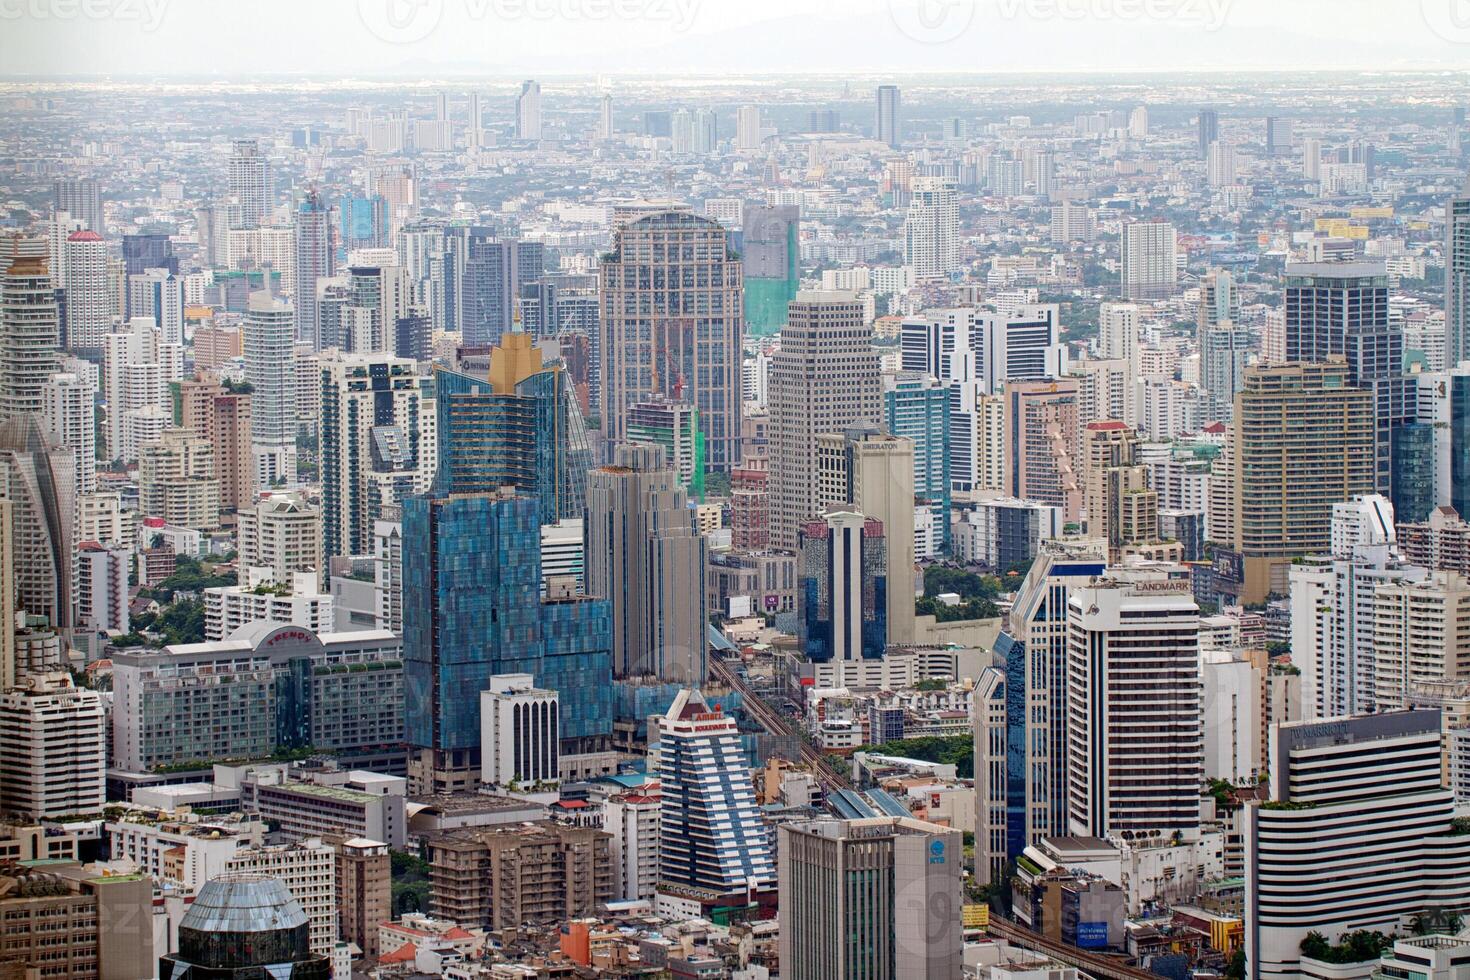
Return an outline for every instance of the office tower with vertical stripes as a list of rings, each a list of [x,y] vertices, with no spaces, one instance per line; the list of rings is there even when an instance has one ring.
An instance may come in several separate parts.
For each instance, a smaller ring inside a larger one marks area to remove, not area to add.
[[[711,470],[728,471],[740,460],[741,412],[741,344],[743,333],[743,264],[719,223],[686,210],[659,210],[637,216],[615,231],[612,250],[600,264],[601,315],[596,349],[600,386],[597,412],[610,442],[626,440],[629,408],[651,393],[688,401],[698,408]]]
[[[295,340],[310,343],[315,351],[323,348],[317,321],[317,285],[319,280],[332,276],[335,255],[332,245],[330,209],[324,204],[317,190],[312,188],[294,214],[293,229],[295,256],[293,305],[296,319]]]

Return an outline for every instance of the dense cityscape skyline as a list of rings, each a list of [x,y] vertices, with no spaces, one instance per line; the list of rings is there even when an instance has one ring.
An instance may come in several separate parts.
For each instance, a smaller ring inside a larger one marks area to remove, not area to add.
[[[583,980],[1470,980],[1470,71],[1470,9],[1460,0],[829,0],[362,0],[340,3],[0,0],[0,980]]]

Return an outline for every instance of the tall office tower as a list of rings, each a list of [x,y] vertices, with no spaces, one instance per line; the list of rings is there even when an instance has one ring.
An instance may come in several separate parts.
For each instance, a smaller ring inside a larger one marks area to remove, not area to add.
[[[354,194],[343,197],[338,204],[339,216],[338,238],[340,247],[349,253],[362,249],[389,247],[391,222],[387,200],[382,195],[360,196]]]
[[[696,410],[687,404],[670,401],[659,396],[653,396],[632,406],[628,427],[628,439],[630,443],[656,445],[664,449],[665,462],[676,471],[680,488],[694,501],[703,502],[705,495],[705,448]]]
[[[1035,380],[1064,377],[1067,372],[1067,348],[1060,336],[1059,307],[1055,304],[1027,304],[1016,307],[1010,314],[978,316],[970,334],[971,347],[977,357],[976,374],[987,394],[1000,391],[1008,381]]]
[[[414,326],[424,326],[415,318],[421,311],[411,301],[411,289],[404,269],[392,264],[378,265],[359,264],[351,266],[343,274],[317,280],[314,303],[316,307],[314,339],[306,340],[307,350],[336,348],[346,352],[367,354],[393,351],[399,344],[401,332]]]
[[[1050,241],[1055,244],[1065,244],[1078,241],[1087,242],[1092,240],[1094,232],[1091,212],[1085,203],[1061,201],[1051,208]]]
[[[515,135],[518,140],[537,141],[542,138],[541,86],[537,80],[526,80],[522,84],[516,103],[516,120]]]
[[[468,104],[467,137],[466,141],[468,149],[472,152],[478,151],[482,144],[483,118],[479,92],[471,92],[468,97]]]
[[[780,826],[779,879],[780,960],[783,980],[825,980],[837,977],[862,977],[874,980],[943,980],[961,975],[964,942],[961,919],[963,858],[960,832],[913,818],[885,817],[850,820],[825,819],[804,823],[787,823]]]
[[[1302,175],[1306,180],[1315,182],[1321,179],[1322,157],[1322,145],[1320,139],[1312,138],[1305,138],[1302,143]]]
[[[1129,303],[1104,303],[1100,305],[1098,336],[1098,356],[1104,359],[1126,360],[1130,365],[1137,365],[1139,342],[1139,306]]]
[[[586,475],[592,464],[592,453],[579,407],[565,367],[559,363],[543,363],[543,355],[526,334],[507,334],[491,354],[488,378],[482,379],[441,369],[436,372],[434,386],[438,437],[436,485],[445,493],[491,493],[507,485],[538,499],[543,526],[584,516]]]
[[[1454,829],[1454,794],[1441,787],[1442,743],[1440,711],[1430,710],[1283,724],[1274,729],[1270,754],[1270,802],[1244,807],[1246,977],[1281,980],[1302,975],[1302,940],[1316,931],[1331,945],[1353,930],[1366,929],[1392,933],[1421,914],[1462,915],[1470,910],[1470,837]],[[1325,858],[1304,869],[1303,850],[1315,850]]]
[[[214,444],[217,470],[221,488],[221,506],[227,510],[242,511],[252,506],[256,498],[251,443],[251,394],[231,392],[215,380],[184,380],[179,383],[177,424]]]
[[[698,690],[681,690],[657,724],[657,759],[653,766],[661,784],[659,893],[672,892],[703,903],[739,896],[741,906],[749,902],[755,891],[768,891],[776,885],[776,869],[769,834],[758,806],[736,723],[717,706],[711,708]]]
[[[915,555],[926,560],[951,550],[952,456],[950,441],[953,427],[951,397],[951,388],[923,374],[902,373],[895,376],[885,376],[884,421],[890,433],[913,442],[915,510],[921,517],[915,530]],[[922,519],[923,514],[930,515],[927,522]]]
[[[1287,572],[1293,558],[1323,552],[1330,547],[1332,506],[1355,496],[1374,492],[1373,393],[1348,386],[1346,362],[1337,356],[1323,364],[1292,363],[1247,369],[1243,388],[1236,396],[1231,438],[1232,531],[1228,556],[1235,598],[1242,602],[1261,602],[1270,594],[1287,594]]]
[[[97,491],[96,464],[96,426],[95,407],[97,391],[94,385],[75,374],[59,373],[52,376],[43,387],[43,415],[50,438],[54,443],[72,451],[75,457],[76,494],[91,494]]]
[[[762,132],[761,111],[759,106],[748,105],[737,108],[736,116],[736,151],[743,154],[750,154],[759,151],[762,143]]]
[[[147,233],[145,234],[124,234],[122,240],[122,254],[125,266],[125,273],[130,276],[144,273],[149,269],[164,269],[173,274],[177,274],[179,270],[177,257],[173,254],[170,236],[165,233]]]
[[[55,211],[69,213],[72,218],[81,222],[84,229],[90,230],[100,235],[106,234],[101,193],[96,178],[57,178],[53,183],[53,207]]]
[[[1301,558],[1291,564],[1288,574],[1293,662],[1301,671],[1301,718],[1325,718],[1370,712],[1377,702],[1376,677],[1375,594],[1391,584],[1419,582],[1426,577],[1426,569],[1401,563],[1394,554],[1395,540],[1393,509],[1387,499],[1375,493],[1332,505],[1331,551]]]
[[[1462,361],[1470,358],[1470,181],[1466,187],[1446,204],[1445,290],[1447,365],[1457,365]]]
[[[81,356],[99,358],[104,344],[103,338],[108,333],[117,310],[116,279],[110,275],[106,243],[96,231],[82,230],[68,235],[61,247],[62,257],[59,284],[65,292],[65,321],[62,325],[62,339],[64,348]]]
[[[1008,469],[1008,494],[1013,497],[1061,507],[1065,521],[1079,521],[1082,509],[1082,463],[1080,452],[1079,386],[1075,378],[1012,382],[1005,386],[1005,457]]]
[[[727,471],[740,459],[741,391],[741,341],[743,330],[743,265],[719,223],[684,210],[661,210],[637,217],[615,232],[613,251],[600,262],[601,316],[597,341],[598,412],[609,441],[625,441],[628,408],[648,394],[662,394],[674,400],[687,400],[699,410],[712,470]]]
[[[14,505],[7,499],[0,499],[0,617],[0,621],[11,623],[16,622],[16,571],[15,566]],[[13,628],[0,631],[0,693],[15,686],[17,674],[16,632]]]
[[[1234,396],[1244,386],[1244,376],[1253,344],[1250,330],[1229,320],[1224,320],[1202,330],[1199,342],[1201,411],[1204,420],[1229,422],[1233,414]]]
[[[1175,294],[1177,283],[1177,234],[1174,225],[1164,222],[1134,222],[1124,225],[1121,246],[1121,289],[1124,300],[1145,299],[1166,299]]]
[[[690,588],[690,582],[702,582],[709,545],[695,527],[675,470],[666,462],[661,446],[625,445],[617,448],[614,464],[588,473],[585,559],[588,594],[608,597],[612,604],[614,676],[621,678],[651,678],[674,683],[702,683],[706,673],[708,601],[703,588]]]
[[[903,319],[899,327],[900,367],[905,372],[927,373],[942,381],[968,381],[979,377],[984,366],[977,360],[983,356],[981,331],[977,325],[977,311],[971,307],[930,309]]]
[[[958,233],[958,209],[954,181],[944,177],[916,176],[913,181],[913,190],[904,222],[904,261],[918,281],[947,279],[951,274],[961,269],[960,243]]]
[[[603,93],[599,100],[599,122],[597,138],[603,141],[610,141],[613,137],[614,132],[613,115],[613,101],[610,93]]]
[[[158,326],[160,344],[170,344],[181,349],[183,345],[183,312],[184,300],[182,279],[165,269],[147,269],[143,273],[128,275],[127,280],[128,299],[126,305],[131,317],[151,317]]]
[[[1107,576],[1070,590],[1067,602],[1068,644],[1066,673],[1068,798],[1070,830],[1075,835],[1104,837],[1122,833],[1177,832],[1192,840],[1199,832],[1199,787],[1203,779],[1199,612],[1183,565],[1168,569],[1143,571],[1111,570]]]
[[[673,113],[671,120],[671,152],[680,155],[687,155],[693,152],[694,135],[693,118],[692,112],[687,109],[681,109]]]
[[[480,346],[493,344],[513,329],[516,299],[527,285],[541,278],[544,273],[544,250],[543,243],[499,238],[491,228],[467,226],[446,230],[444,245],[446,249],[443,290],[447,329],[450,325],[461,332],[465,345]]]
[[[747,205],[743,208],[744,311],[748,334],[766,336],[777,333],[786,323],[789,304],[795,299],[800,288],[799,208],[794,205],[767,206]]]
[[[881,85],[876,89],[875,116],[873,135],[877,141],[895,148],[899,146],[902,140],[901,95],[899,87],[895,85]]]
[[[881,418],[882,396],[878,357],[870,344],[871,332],[865,325],[862,302],[852,293],[805,291],[790,306],[788,321],[781,334],[781,346],[772,358],[770,378],[771,546],[793,552],[797,547],[797,525],[820,514],[815,462],[817,436],[824,433],[839,432],[856,423]],[[822,378],[841,381],[820,393],[812,380]]]
[[[802,524],[799,530],[798,565],[798,639],[805,656],[813,662],[844,661],[882,658],[887,647],[887,560],[885,532],[882,522],[852,511],[831,510]]]
[[[294,370],[295,317],[291,304],[276,299],[267,290],[250,294],[243,322],[246,379],[252,386],[251,420],[252,442],[256,486],[266,486],[295,479],[296,393]]]
[[[1384,264],[1380,262],[1288,263],[1286,267],[1286,354],[1288,361],[1323,362],[1332,354],[1346,357],[1347,384],[1370,392],[1374,400],[1375,430],[1375,485],[1378,492],[1391,493],[1395,469],[1391,452],[1393,431],[1415,417],[1415,382],[1404,374],[1402,325],[1388,311],[1389,281]]]
[[[1197,113],[1197,137],[1199,158],[1204,159],[1208,156],[1211,145],[1217,142],[1219,137],[1218,112],[1213,109],[1201,109]]]
[[[31,674],[18,679],[18,686],[0,694],[0,810],[36,821],[99,811],[105,801],[104,776],[106,765],[104,709],[98,692],[76,687],[67,672]]]
[[[1375,708],[1378,714],[1404,710],[1422,702],[1425,686],[1449,682],[1458,685],[1470,679],[1470,581],[1460,572],[1434,571],[1422,582],[1399,581],[1381,585],[1374,593],[1373,663]]]
[[[1069,834],[1067,780],[1068,720],[1066,694],[1069,631],[1066,613],[1070,590],[1091,585],[1107,568],[1105,551],[1097,541],[1044,541],[1018,591],[1005,630],[998,636],[995,648],[1004,671],[1008,704],[1027,707],[1008,714],[1006,737],[1006,857],[1012,859],[1044,837]]]
[[[59,370],[60,314],[47,256],[48,250],[46,240],[12,237],[0,242],[0,263],[6,266],[0,282],[0,420],[42,411],[42,389],[48,378]]]
[[[482,776],[480,696],[494,674],[530,673],[539,687],[558,691],[561,697],[560,757],[565,768],[577,755],[608,750],[612,733],[611,612],[607,602],[556,590],[541,600],[540,507],[536,498],[508,490],[489,493],[459,492],[445,474],[430,495],[408,497],[403,504],[403,626],[410,785],[414,793],[476,788]]]
[[[851,509],[880,521],[884,529],[887,564],[887,624],[889,641],[896,644],[913,643],[915,582],[913,536],[901,530],[915,527],[913,442],[892,436],[871,423],[858,422],[839,432],[817,434],[815,441],[814,465],[818,513],[834,508]]]
[[[328,980],[332,975],[331,958],[311,952],[309,917],[281,879],[253,873],[230,873],[210,879],[201,888],[178,926],[178,950],[159,958],[158,975],[183,980],[237,980],[264,975],[285,977],[291,980]]]
[[[323,348],[317,330],[317,284],[319,280],[333,275],[334,250],[332,246],[330,208],[323,203],[317,190],[312,188],[295,213],[293,228],[295,251],[293,304],[296,318],[295,336],[298,341],[310,342],[317,351]]]
[[[1290,156],[1293,140],[1293,126],[1291,121],[1275,115],[1266,116],[1264,144],[1267,154],[1274,157]]]
[[[1129,136],[1133,139],[1146,139],[1149,134],[1149,113],[1146,106],[1138,106],[1133,109],[1129,117]]]
[[[693,152],[702,155],[709,155],[714,153],[718,145],[719,136],[718,117],[714,109],[703,108],[695,110],[693,117]]]
[[[16,610],[44,618],[57,630],[72,626],[74,530],[76,503],[74,454],[48,437],[40,413],[28,413],[11,417],[0,425],[0,474],[6,481],[2,494],[11,504],[10,526],[15,575]]]
[[[997,658],[996,665],[982,668],[976,678],[972,696],[971,737],[974,762],[975,805],[976,819],[973,869],[977,883],[985,885],[1001,881],[1009,864],[1008,851],[1009,813],[1011,782],[1008,771],[1010,751],[1005,663]]]
[[[365,555],[373,551],[374,523],[399,505],[406,496],[427,491],[436,466],[435,405],[426,379],[419,377],[415,362],[380,353],[321,355],[319,373],[322,409],[320,434],[323,536],[324,557]]]
[[[228,185],[231,198],[231,228],[254,229],[268,223],[274,204],[274,189],[268,160],[261,154],[258,139],[235,139],[228,167]]]

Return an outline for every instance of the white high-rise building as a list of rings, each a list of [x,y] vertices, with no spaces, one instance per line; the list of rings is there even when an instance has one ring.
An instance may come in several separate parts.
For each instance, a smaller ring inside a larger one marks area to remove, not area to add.
[[[244,873],[266,875],[280,880],[305,912],[309,923],[308,931],[311,953],[324,956],[330,955],[338,937],[339,911],[336,892],[337,849],[317,838],[308,838],[284,844],[241,847],[226,859],[226,873]]]
[[[59,269],[53,269],[53,276],[65,291],[66,307],[64,346],[68,351],[97,355],[103,349],[105,336],[111,329],[118,305],[115,276],[110,275],[106,242],[96,231],[84,230],[71,233],[60,246],[61,260]]]
[[[987,393],[999,392],[1006,381],[1060,378],[1067,374],[1067,348],[1060,338],[1059,307],[1055,304],[1036,304],[1019,307],[1013,315],[984,315],[978,318],[972,342],[978,355],[979,377]]]
[[[1134,139],[1146,139],[1149,134],[1149,114],[1146,106],[1138,106],[1131,111],[1129,118],[1129,136]]]
[[[1099,310],[1098,353],[1102,359],[1123,359],[1136,365],[1139,340],[1139,306],[1129,303],[1103,303]]]
[[[736,115],[736,148],[739,153],[746,154],[758,152],[762,144],[762,123],[760,106],[746,105],[739,108]]]
[[[599,102],[599,116],[598,139],[605,141],[613,139],[613,103],[611,94],[603,92]]]
[[[1470,357],[1470,181],[1460,193],[1452,198],[1446,206],[1446,248],[1445,252],[1446,280],[1446,364],[1457,365]]]
[[[1424,913],[1462,916],[1470,912],[1470,836],[1456,830],[1453,793],[1441,787],[1443,741],[1440,712],[1433,709],[1273,725],[1269,755],[1270,802],[1244,806],[1246,977],[1286,980],[1303,976],[1301,943],[1311,931],[1320,933],[1329,944],[1358,929],[1395,933]]]
[[[182,379],[183,367],[182,348],[163,344],[153,317],[134,317],[124,326],[106,336],[103,378],[106,410],[106,437],[105,458],[130,462],[136,459],[141,446],[154,439],[171,422],[172,410],[169,382]]]
[[[231,199],[231,228],[254,229],[268,222],[274,203],[274,194],[269,162],[261,153],[258,140],[253,139],[236,139],[233,144],[228,170],[228,180]]]
[[[537,80],[525,80],[522,85],[516,104],[516,139],[536,142],[542,138],[541,86]]]
[[[1321,140],[1316,138],[1304,138],[1302,142],[1302,176],[1309,181],[1316,181],[1321,178],[1322,148]]]
[[[560,703],[558,691],[536,688],[532,674],[498,674],[490,677],[488,689],[480,693],[482,785],[504,788],[517,785],[529,791],[539,784],[550,786],[559,782]]]
[[[59,368],[60,320],[50,268],[46,240],[13,236],[0,241],[0,268],[4,269],[0,284],[0,421],[25,413],[40,413],[42,409],[42,390],[45,383]]]
[[[1051,242],[1057,244],[1064,244],[1077,241],[1092,241],[1094,231],[1091,210],[1083,203],[1068,201],[1062,201],[1052,206],[1049,237]]]
[[[95,493],[97,488],[96,465],[96,425],[95,412],[96,390],[94,385],[72,373],[60,373],[52,376],[43,388],[43,416],[47,427],[55,441],[76,455],[76,491],[79,495]]]
[[[78,628],[94,633],[127,633],[129,629],[129,572],[133,556],[131,551],[120,548],[107,548],[94,541],[79,539],[75,566],[76,584],[75,597],[77,609],[75,621]]]
[[[954,181],[941,177],[917,176],[913,179],[913,190],[904,224],[904,263],[912,269],[915,279],[920,281],[946,279],[961,268],[960,245],[958,234],[958,208]]]
[[[272,494],[237,512],[238,565],[242,568],[269,568],[276,583],[288,583],[297,572],[311,572],[320,575],[324,570],[322,548],[322,525],[321,508],[311,504],[301,494]]]
[[[1399,581],[1380,585],[1374,593],[1374,699],[1377,712],[1402,710],[1423,703],[1423,685],[1470,682],[1470,581],[1455,571],[1434,571],[1418,582]]]
[[[267,290],[251,294],[243,322],[243,337],[246,379],[252,386],[251,422],[252,446],[257,486],[266,487],[282,481],[295,481],[296,397],[294,351],[294,310],[290,304],[275,298]]]
[[[658,881],[661,796],[655,788],[611,796],[604,804],[603,830],[612,836],[609,850],[615,866],[615,879],[618,898],[623,901],[648,901],[654,898]]]
[[[1191,592],[1188,571],[1181,566],[1158,566],[1146,570],[1110,569],[1107,576],[1070,590],[1067,605],[1068,638],[1066,667],[1068,808],[1071,834],[1100,837],[1122,833],[1177,832],[1192,840],[1199,833],[1199,787],[1203,779],[1200,659],[1198,646],[1199,610]]]
[[[100,812],[105,799],[104,775],[107,761],[105,739],[106,724],[101,696],[95,691],[75,687],[67,672],[28,674],[17,679],[18,686],[0,694],[0,810],[36,820]]]
[[[153,318],[160,332],[160,342],[179,346],[183,345],[183,280],[165,269],[150,269],[128,277],[129,302],[128,309],[133,317],[144,316]]]
[[[1394,527],[1392,506],[1385,497],[1370,495],[1333,505],[1332,556],[1306,556],[1289,567],[1292,661],[1301,671],[1302,719],[1313,720],[1371,711],[1376,703],[1375,596],[1378,589],[1388,584],[1420,582],[1428,576],[1425,569],[1398,561],[1393,555]]]
[[[1177,233],[1174,225],[1164,222],[1134,222],[1124,226],[1121,244],[1121,282],[1123,299],[1164,299],[1173,295],[1177,286]]]
[[[1215,141],[1210,146],[1207,158],[1207,181],[1210,186],[1217,188],[1236,183],[1238,173],[1237,152],[1233,145],[1220,141]]]

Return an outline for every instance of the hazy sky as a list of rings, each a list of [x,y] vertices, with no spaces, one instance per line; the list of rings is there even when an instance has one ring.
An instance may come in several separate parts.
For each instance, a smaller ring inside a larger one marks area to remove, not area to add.
[[[1470,68],[1470,0],[176,0],[0,0],[0,72],[7,75],[308,73],[360,77],[394,74],[683,74],[924,71],[1040,71],[1224,68]]]

